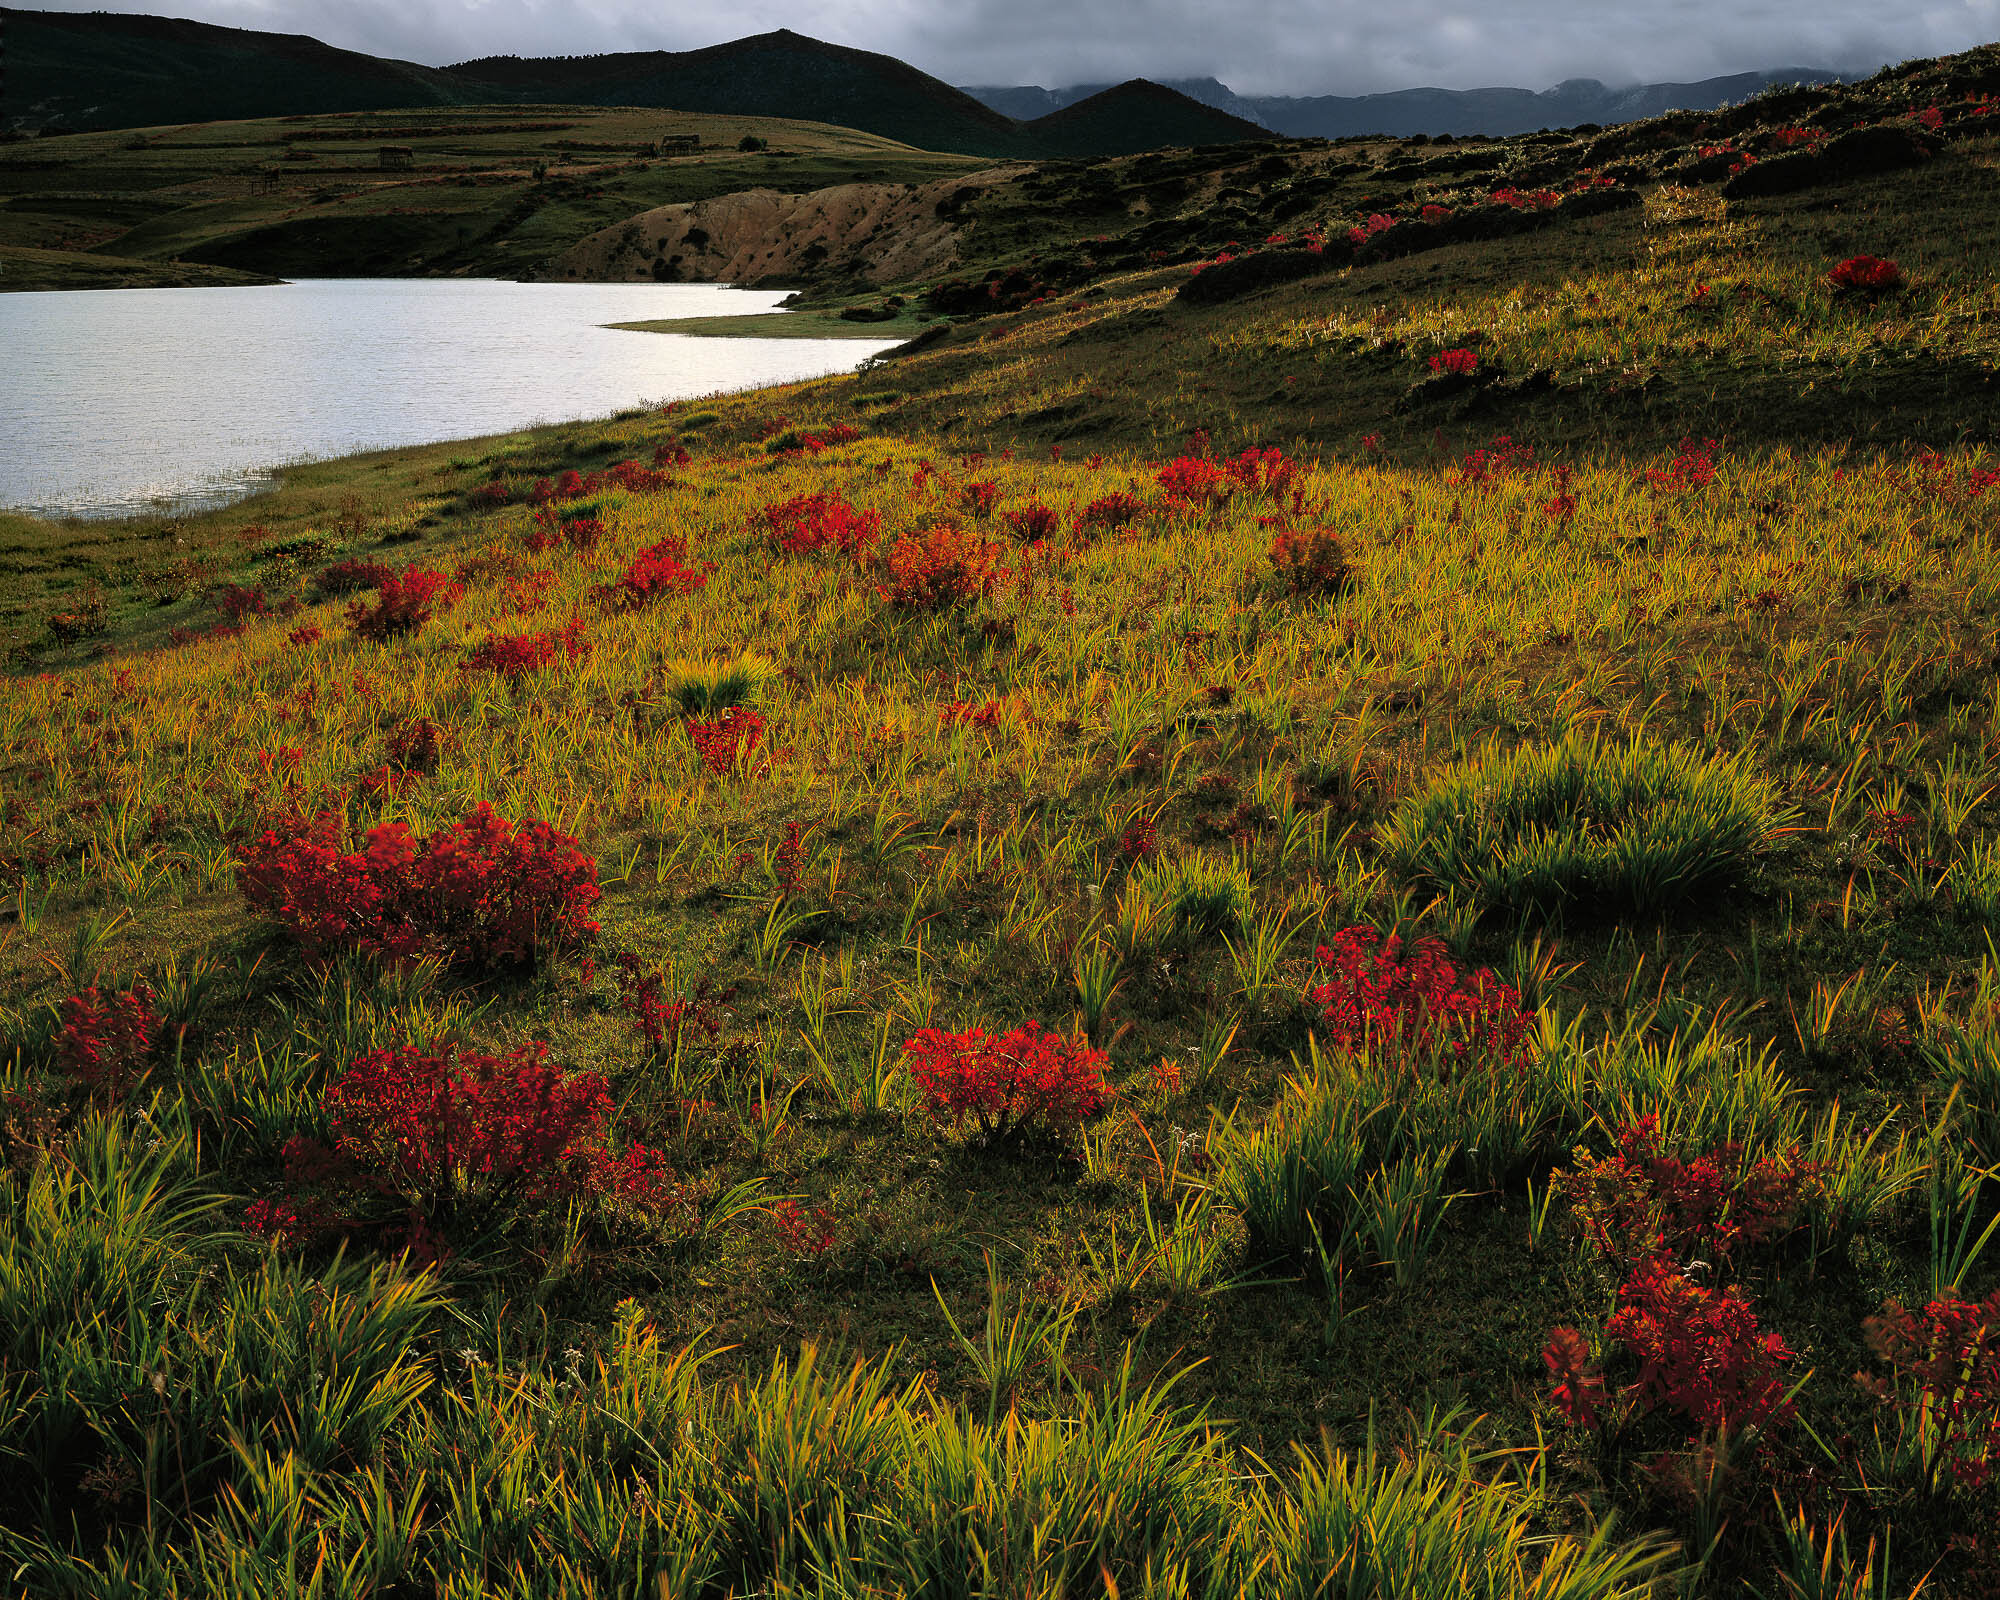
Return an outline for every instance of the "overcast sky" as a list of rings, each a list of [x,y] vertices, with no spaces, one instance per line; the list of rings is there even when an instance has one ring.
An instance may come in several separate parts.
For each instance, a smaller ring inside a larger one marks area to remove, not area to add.
[[[2000,0],[1524,0],[1482,5],[1473,0],[981,0],[534,0],[40,0],[40,9],[159,12],[239,27],[310,34],[334,45],[436,65],[491,54],[587,54],[615,50],[696,48],[779,27],[896,56],[953,83],[1062,85],[1137,77],[1217,77],[1240,93],[1361,93],[1429,85],[1456,88],[1509,85],[1540,89],[1572,76],[1618,83],[1691,80],[1737,71],[1794,66],[1860,70],[2000,39]]]

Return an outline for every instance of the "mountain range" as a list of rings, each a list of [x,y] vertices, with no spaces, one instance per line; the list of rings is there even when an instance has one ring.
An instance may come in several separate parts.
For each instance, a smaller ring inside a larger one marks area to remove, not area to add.
[[[787,117],[850,127],[932,150],[1005,158],[1085,157],[1282,136],[1509,134],[1545,128],[1632,120],[1675,109],[1705,109],[1742,100],[1774,84],[1833,81],[1837,74],[1801,69],[1744,73],[1689,83],[1612,88],[1592,79],[1571,80],[1548,90],[1423,88],[1360,96],[1239,96],[1214,78],[1067,87],[954,87],[895,58],[826,43],[784,29],[702,49],[538,58],[488,56],[437,68],[344,50],[303,35],[269,33],[156,16],[1,9],[7,68],[0,128],[15,132],[70,131],[422,106],[549,102],[604,106],[658,106],[691,112]]]
[[[1632,121],[1676,110],[1706,110],[1740,102],[1775,86],[1851,81],[1849,75],[1804,67],[1721,76],[1698,81],[1611,87],[1596,79],[1572,79],[1542,91],[1503,87],[1456,90],[1421,88],[1355,96],[1242,96],[1214,78],[1159,80],[1162,87],[1286,137],[1441,134],[1506,136],[1545,129]],[[1056,89],[1033,86],[967,86],[965,92],[996,111],[1019,120],[1042,119],[1103,92],[1105,84],[1082,84]]]

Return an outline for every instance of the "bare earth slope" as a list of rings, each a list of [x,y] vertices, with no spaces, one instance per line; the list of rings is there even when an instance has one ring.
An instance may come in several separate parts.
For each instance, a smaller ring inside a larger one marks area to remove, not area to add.
[[[588,236],[550,261],[540,276],[600,280],[644,278],[759,284],[844,275],[880,284],[920,279],[952,268],[959,260],[960,225],[951,214],[967,189],[984,192],[1017,176],[1015,169],[997,168],[922,185],[851,183],[794,195],[761,188],[695,202],[657,207]]]

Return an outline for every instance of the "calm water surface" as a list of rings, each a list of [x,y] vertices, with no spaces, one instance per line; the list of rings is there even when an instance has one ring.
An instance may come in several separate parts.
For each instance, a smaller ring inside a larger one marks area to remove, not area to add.
[[[496,280],[326,280],[261,287],[0,294],[0,505],[50,515],[104,517],[205,508],[269,487],[276,467],[304,459],[495,433],[659,402],[846,371],[886,346],[847,340],[693,338],[606,329],[605,322],[772,311],[784,294],[705,285],[521,284]]]

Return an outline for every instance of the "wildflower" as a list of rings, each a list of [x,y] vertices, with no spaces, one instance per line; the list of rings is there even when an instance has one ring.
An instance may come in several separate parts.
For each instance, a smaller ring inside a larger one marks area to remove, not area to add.
[[[976,1027],[958,1034],[928,1028],[905,1042],[903,1056],[931,1114],[952,1123],[973,1122],[988,1140],[1077,1124],[1099,1114],[1113,1094],[1102,1073],[1109,1057],[1075,1037],[1043,1033],[1038,1023],[1031,1022],[995,1037]]]
[[[1446,373],[1464,376],[1474,375],[1478,368],[1478,358],[1476,352],[1468,348],[1454,348],[1429,358],[1428,367],[1432,373]]]
[[[1892,259],[1864,255],[1848,258],[1829,270],[1828,279],[1837,292],[1874,295],[1902,288],[1905,280],[1898,264]]]

